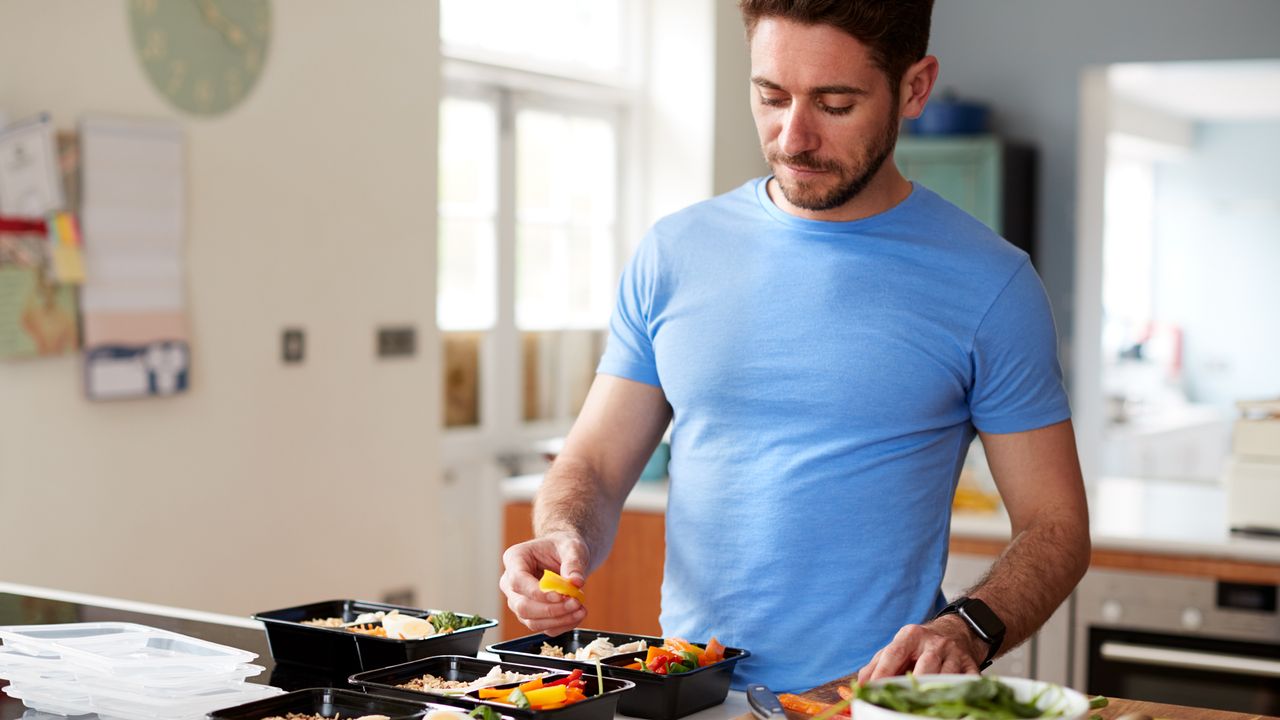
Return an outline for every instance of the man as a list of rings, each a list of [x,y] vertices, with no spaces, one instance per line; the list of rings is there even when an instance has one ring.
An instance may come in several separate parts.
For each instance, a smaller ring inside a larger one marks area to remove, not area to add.
[[[608,346],[586,403],[536,499],[535,540],[508,548],[501,585],[515,614],[530,628],[553,634],[581,624],[587,613],[578,601],[538,590],[537,577],[548,567],[580,584],[607,556],[624,500],[669,421],[674,420],[661,621],[664,633],[704,641],[713,636],[754,653],[738,667],[735,686],[762,681],[776,690],[801,690],[859,668],[862,681],[900,673],[969,672],[1030,636],[1070,592],[1088,564],[1087,509],[1046,297],[1026,255],[927,189],[904,180],[891,158],[900,118],[919,116],[938,76],[938,60],[926,54],[932,0],[741,0],[751,54],[751,103],[764,154],[774,174],[664,219],[651,230],[624,273]],[[950,501],[973,433],[979,434],[1012,524],[1013,539],[985,579],[948,611],[939,587],[947,559]]]

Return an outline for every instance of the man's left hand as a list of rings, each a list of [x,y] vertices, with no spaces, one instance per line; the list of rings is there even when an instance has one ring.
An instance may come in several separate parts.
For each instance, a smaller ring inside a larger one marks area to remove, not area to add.
[[[952,613],[922,625],[907,625],[900,630],[890,644],[880,650],[858,673],[858,682],[863,683],[884,677],[896,676],[911,672],[916,675],[933,674],[975,674],[979,672],[979,664],[986,656],[989,647],[972,632],[962,619]]]

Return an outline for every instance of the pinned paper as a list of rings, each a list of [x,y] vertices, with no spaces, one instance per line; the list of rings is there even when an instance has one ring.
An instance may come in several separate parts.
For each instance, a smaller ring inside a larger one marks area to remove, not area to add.
[[[78,226],[74,216],[66,212],[51,213],[47,223],[47,232],[49,244],[50,268],[52,277],[58,284],[82,284],[85,280],[84,262],[81,238]]]
[[[102,400],[171,395],[185,391],[188,385],[190,352],[187,343],[180,341],[163,341],[140,346],[101,346],[86,351],[86,389],[90,398]]]
[[[16,123],[0,130],[0,214],[40,218],[47,213],[64,208],[64,197],[59,169],[54,128],[49,115],[43,114],[30,120]]]

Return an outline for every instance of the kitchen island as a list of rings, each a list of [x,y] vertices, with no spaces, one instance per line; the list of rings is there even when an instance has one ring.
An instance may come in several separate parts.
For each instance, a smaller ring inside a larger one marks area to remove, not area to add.
[[[103,621],[138,622],[259,653],[257,662],[268,669],[252,681],[278,686],[287,690],[321,686],[348,687],[343,678],[327,678],[272,664],[263,627],[259,622],[246,618],[0,583],[0,625]],[[1115,720],[1125,714],[1134,712],[1172,720],[1255,720],[1264,716],[1113,699],[1109,707],[1099,712],[1105,720]],[[751,716],[743,692],[730,691],[725,703],[686,717],[690,720],[749,720]],[[0,720],[58,720],[56,716],[27,709],[18,701],[0,693]],[[834,684],[829,684],[805,694],[817,699],[830,700],[835,697]],[[95,716],[80,716],[90,720]]]

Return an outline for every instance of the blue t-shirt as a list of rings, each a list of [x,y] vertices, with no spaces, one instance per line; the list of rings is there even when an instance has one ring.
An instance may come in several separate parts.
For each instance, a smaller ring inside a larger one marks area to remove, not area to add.
[[[924,622],[946,603],[939,589],[947,559],[951,502],[962,463],[975,431],[1010,434],[1069,419],[1048,298],[1026,255],[970,216],[919,184],[897,207],[851,223],[815,221],[791,216],[772,204],[763,178],[658,221],[624,271],[607,349],[597,371],[661,387],[674,411],[661,621],[664,634],[702,642],[712,637],[754,653],[738,666],[734,687],[761,681],[777,691],[799,691],[859,668],[905,624]]]

